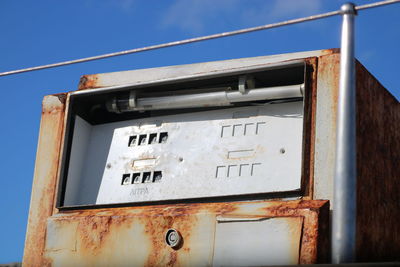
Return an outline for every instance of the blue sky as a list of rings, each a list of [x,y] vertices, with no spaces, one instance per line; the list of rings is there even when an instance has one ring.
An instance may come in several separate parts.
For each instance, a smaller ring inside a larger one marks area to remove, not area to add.
[[[339,9],[344,1],[334,0],[177,0],[166,1],[145,0],[72,0],[68,1],[42,0],[36,1],[0,0],[0,24],[2,28],[0,40],[0,72],[129,49],[280,21]],[[340,47],[340,16],[303,24],[199,43],[58,68],[4,77],[0,77],[0,87],[2,94],[0,109],[0,120],[2,125],[0,133],[0,209],[2,213],[0,223],[0,263],[22,260],[40,118],[42,98],[46,95],[75,90],[81,75],[135,69],[283,53]],[[400,4],[360,12],[356,24],[356,56],[370,71],[396,98],[400,100],[400,83],[398,65],[400,61]],[[364,4],[371,1],[353,1],[357,4]]]

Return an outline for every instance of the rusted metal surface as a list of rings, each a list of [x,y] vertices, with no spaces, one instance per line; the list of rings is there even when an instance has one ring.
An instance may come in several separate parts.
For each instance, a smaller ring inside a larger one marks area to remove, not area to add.
[[[82,76],[79,85],[79,90],[99,88],[129,84],[145,84],[150,82],[159,81],[176,78],[187,78],[199,76],[209,73],[214,73],[225,72],[231,70],[239,69],[244,67],[259,66],[274,63],[306,58],[315,57],[337,53],[338,49],[327,49],[325,50],[321,50],[277,55],[248,58],[220,61],[182,65],[148,69],[137,70],[98,74],[86,75]]]
[[[305,80],[304,81],[305,87],[304,108],[303,131],[303,156],[302,154],[303,161],[302,165],[303,170],[302,177],[303,199],[313,199],[314,181],[314,170],[315,148],[315,134],[316,112],[316,104],[317,82],[318,58],[314,57],[306,60]]]
[[[36,206],[31,208],[42,220],[28,226],[33,232],[37,226],[41,229],[35,240],[27,242],[25,265],[81,265],[85,263],[89,265],[120,265],[127,262],[150,266],[161,265],[173,266],[208,265],[212,264],[216,217],[222,215],[234,216],[267,217],[301,217],[303,222],[298,263],[311,263],[324,261],[326,253],[319,243],[323,242],[328,235],[325,231],[328,227],[328,216],[320,216],[329,213],[328,204],[324,201],[272,201],[219,203],[133,207],[59,212],[54,206],[54,192],[58,191],[55,181],[58,165],[60,133],[57,138],[58,150],[52,155],[54,172],[47,175],[46,180],[39,181],[37,187],[48,188],[47,193],[34,188],[34,195],[41,194],[47,199],[45,205],[53,208],[53,212]],[[309,157],[305,160],[303,181],[306,186],[305,198],[312,198],[312,169],[313,151],[313,122],[315,114],[316,59],[309,59],[308,63],[312,77],[308,81],[309,98],[306,103],[309,114],[307,120],[311,122],[306,131],[305,149]],[[176,228],[183,236],[183,245],[178,249],[173,249],[167,246],[164,241],[165,231],[170,228]],[[81,82],[91,88],[99,86],[96,76],[89,75]],[[211,63],[215,69],[224,69],[227,62]],[[178,66],[170,75],[186,75]],[[318,54],[332,54],[334,50],[318,51]],[[267,61],[271,62],[278,61],[280,57],[271,56]],[[63,113],[59,115],[59,127],[65,127],[62,121]],[[238,66],[249,65],[245,60]],[[296,57],[307,55],[307,53],[299,53]],[[162,70],[159,75],[167,75]],[[261,62],[264,57],[255,59]],[[133,79],[141,79],[138,75]],[[47,133],[40,133],[45,137]],[[35,247],[31,250],[28,246]]]
[[[80,79],[78,87],[78,90],[86,89],[91,88],[98,88],[101,86],[97,85],[98,76],[96,75],[83,75]]]
[[[398,223],[400,216],[400,203],[398,199],[400,188],[400,169],[397,164],[400,160],[400,110],[399,102],[358,62],[356,66],[357,74],[357,116],[356,120],[357,146],[357,243],[357,261],[389,261],[400,260],[400,230]],[[339,53],[318,58],[317,111],[314,174],[314,199],[331,199],[331,209],[334,209],[333,194],[333,176],[335,139],[339,73]]]
[[[261,217],[301,217],[303,221],[299,263],[315,263],[320,255],[324,255],[318,249],[325,249],[319,245],[320,235],[327,234],[323,231],[328,223],[328,216],[319,216],[329,211],[329,205],[327,201],[271,201],[195,204],[182,204],[171,206],[166,205],[122,208],[87,210],[61,212],[48,219],[45,261],[57,266],[67,266],[75,264],[82,266],[98,266],[130,264],[148,266],[210,266],[213,254],[215,228],[217,216],[242,217],[254,218]],[[164,238],[166,231],[171,228],[177,229],[181,233],[183,240],[181,247],[174,249],[166,245]]]
[[[60,143],[63,129],[64,107],[64,95],[59,95],[55,96],[46,96],[43,101],[42,115],[35,167],[30,209],[29,219],[28,223],[23,262],[25,266],[43,266],[43,259],[44,244],[46,233],[46,220],[52,214],[56,180],[60,150]]]
[[[362,261],[400,261],[400,229],[399,225],[400,217],[400,139],[400,103],[357,61],[356,68],[357,126],[356,130],[357,138],[357,171],[358,175],[357,188],[357,260]]]
[[[336,134],[336,125],[337,103],[338,93],[339,71],[339,66],[340,54],[336,53],[330,55],[319,57],[318,62],[317,87],[315,137],[315,150],[314,173],[314,199],[327,199],[331,200],[331,208],[334,208],[333,197],[333,179],[335,158]]]
[[[327,201],[306,199],[333,199],[333,179],[339,64],[338,50],[327,50],[306,54],[313,57],[306,59],[306,87],[303,154],[302,201],[267,201],[154,205],[63,211],[55,208],[54,199],[58,184],[59,161],[64,128],[64,101],[68,101],[65,94],[45,97],[44,102],[29,220],[24,257],[24,266],[67,266],[74,265],[98,266],[133,264],[144,266],[210,266],[213,262],[217,217],[280,218],[301,218],[302,223],[299,258],[298,262],[303,264],[325,262],[329,259],[329,207]],[[400,203],[398,199],[400,188],[400,169],[397,165],[400,160],[400,119],[399,102],[386,91],[361,65],[357,63],[357,149],[358,167],[357,256],[359,261],[387,261],[400,260],[400,229],[397,225],[400,218]],[[144,70],[115,74],[87,75],[79,89],[109,86],[113,78],[116,84],[133,83],[145,83],[153,78],[161,79],[166,76],[197,75],[201,68],[209,66],[211,71],[225,70],[227,61],[201,66],[196,64],[193,73],[184,73],[191,65],[161,68],[157,74],[151,74],[152,70]],[[165,244],[165,232],[171,228],[177,229],[184,239],[180,247],[174,249]],[[239,67],[262,62],[262,57],[237,63]],[[280,61],[279,57],[266,57],[271,62]],[[140,76],[144,73],[150,76]]]

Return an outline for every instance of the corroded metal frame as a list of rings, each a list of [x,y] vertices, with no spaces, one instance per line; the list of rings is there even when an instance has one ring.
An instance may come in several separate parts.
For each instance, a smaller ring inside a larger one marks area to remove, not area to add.
[[[66,105],[65,124],[65,131],[63,137],[63,144],[62,155],[59,168],[60,178],[57,197],[56,207],[62,209],[78,209],[107,207],[130,206],[167,203],[172,204],[190,202],[197,203],[201,202],[230,201],[257,199],[274,199],[279,198],[283,199],[293,198],[312,199],[313,193],[314,155],[316,107],[317,65],[318,57],[310,57],[301,59],[296,58],[281,62],[276,62],[264,64],[258,64],[254,66],[243,68],[235,68],[226,70],[216,73],[203,73],[190,77],[159,80],[155,82],[143,83],[136,85],[131,85],[115,86],[103,88],[98,88],[96,75],[82,77],[81,82],[79,86],[80,90],[68,93],[67,98],[69,104],[74,97],[78,97],[83,94],[95,94],[107,92],[138,88],[145,88],[149,86],[179,83],[193,80],[220,77],[231,75],[237,75],[249,72],[261,71],[278,69],[286,67],[300,66],[304,66],[304,81],[305,85],[304,92],[304,113],[303,128],[302,163],[301,187],[300,191],[276,193],[262,193],[247,195],[235,196],[209,197],[205,198],[176,200],[166,200],[155,202],[127,203],[102,205],[64,206],[62,202],[66,180],[66,175],[65,170],[67,163],[69,147],[68,142],[72,134],[71,128],[73,124],[73,118],[71,117],[69,105]],[[325,50],[325,55],[333,52]],[[92,85],[92,89],[86,88]]]

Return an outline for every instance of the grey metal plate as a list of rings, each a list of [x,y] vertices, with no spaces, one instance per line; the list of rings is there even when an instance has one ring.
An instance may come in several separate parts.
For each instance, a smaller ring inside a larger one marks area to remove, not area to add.
[[[302,217],[252,219],[246,218],[238,218],[231,219],[227,218],[222,221],[217,221],[213,262],[213,266],[262,266],[269,265],[298,264],[302,226]]]
[[[303,111],[303,101],[287,103],[274,104],[191,113],[134,120],[91,126],[77,116],[71,155],[72,160],[69,169],[64,205],[112,204],[117,203],[170,200],[274,192],[283,192],[299,190],[301,183],[301,162]]]

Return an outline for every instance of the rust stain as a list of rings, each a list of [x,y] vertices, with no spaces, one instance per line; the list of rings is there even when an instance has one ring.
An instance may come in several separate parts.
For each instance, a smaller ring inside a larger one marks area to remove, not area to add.
[[[247,202],[178,204],[174,206],[160,205],[152,206],[90,210],[66,211],[58,215],[66,224],[70,220],[79,220],[78,235],[82,245],[79,252],[82,255],[92,256],[100,255],[104,250],[117,249],[110,247],[109,243],[118,230],[116,227],[129,225],[135,220],[144,225],[144,234],[150,241],[150,247],[147,248],[149,253],[144,266],[178,266],[183,264],[180,259],[181,255],[190,253],[192,244],[191,236],[198,223],[198,216],[205,214],[240,216],[244,215],[270,217],[303,217],[304,223],[301,244],[300,263],[317,263],[319,230],[322,220],[328,220],[328,216],[319,217],[321,210],[329,211],[329,201],[317,200],[310,201],[298,200],[296,201],[255,201]],[[165,242],[165,233],[170,228],[178,229],[182,236],[183,241],[180,247],[176,249],[168,247]],[[246,210],[247,205],[258,207],[260,208]]]
[[[322,54],[323,55],[338,54],[340,53],[340,48],[330,48],[332,49],[327,49],[321,50]]]
[[[116,227],[130,225],[135,219],[144,225],[145,235],[150,241],[151,245],[148,249],[149,255],[145,266],[172,266],[179,261],[179,254],[190,252],[190,241],[192,228],[196,226],[197,220],[196,214],[201,206],[197,205],[194,208],[189,205],[177,205],[177,207],[159,206],[153,207],[119,208],[108,210],[91,210],[72,212],[68,212],[60,218],[65,218],[65,223],[71,220],[79,220],[78,235],[81,245],[79,253],[82,255],[92,256],[99,255],[105,250],[110,250],[110,243],[117,231]],[[182,234],[183,241],[182,246],[175,250],[167,246],[164,239],[166,231],[170,228],[177,228]]]
[[[59,113],[64,111],[64,105],[66,97],[66,94],[59,94],[57,95],[45,97],[42,104],[42,115],[51,114],[59,115]],[[46,116],[44,119],[42,116],[42,120],[46,119]],[[47,134],[49,133],[44,133]]]
[[[333,115],[334,113],[334,121],[336,121],[337,106],[338,98],[339,87],[340,65],[340,54],[336,53],[334,54],[320,57],[318,64],[318,71],[322,77],[323,77],[333,90],[332,91],[333,95],[332,96],[333,104],[330,108]]]
[[[303,199],[313,199],[314,185],[314,168],[315,146],[316,105],[317,93],[317,81],[318,59],[314,57],[306,59],[305,75],[304,80],[305,86],[304,109],[303,136],[303,149],[302,147],[303,154],[302,179],[301,179],[303,191]]]
[[[43,258],[42,263],[41,261],[41,266],[46,267],[48,267],[53,266],[53,262],[52,259],[48,258]],[[26,266],[34,266],[29,264],[30,263],[26,264],[24,261],[23,265]]]
[[[23,261],[24,266],[40,266],[49,264],[43,256],[45,238],[46,236],[46,221],[48,217],[52,215],[59,159],[63,127],[64,109],[65,105],[61,102],[57,96],[46,96],[43,101],[39,140],[36,159],[31,201],[26,238]]]
[[[78,231],[80,239],[83,245],[83,249],[89,251],[93,254],[97,254],[102,247],[107,238],[110,233],[110,226],[112,222],[112,217],[94,216],[92,217],[86,217],[81,220],[78,227]]]
[[[63,104],[65,104],[67,100],[67,94],[65,93],[61,93],[57,94],[54,94],[54,96],[58,97],[59,101]]]
[[[79,253],[84,257],[101,255],[104,250],[117,249],[111,245],[113,238],[119,227],[125,227],[135,221],[139,221],[144,227],[145,236],[150,240],[149,254],[146,261],[145,266],[181,266],[180,255],[191,253],[191,241],[193,230],[198,226],[198,215],[203,214],[226,215],[246,215],[278,217],[304,217],[299,263],[314,263],[320,260],[321,240],[323,240],[322,233],[327,236],[322,229],[328,228],[328,221],[329,205],[328,201],[300,201],[259,201],[220,203],[203,203],[145,206],[62,211],[57,214],[63,223],[68,223],[72,220],[79,220],[77,235],[81,245]],[[52,266],[52,260],[43,256],[46,228],[46,219],[51,216],[54,200],[55,184],[62,131],[64,110],[64,105],[49,103],[43,104],[42,121],[50,121],[55,124],[45,129],[47,133],[56,132],[56,147],[52,153],[45,156],[41,160],[56,159],[51,174],[47,174],[45,183],[40,182],[44,186],[38,203],[40,208],[31,208],[30,220],[37,214],[32,215],[32,209],[40,212],[40,221],[31,222],[28,230],[24,261],[25,266]],[[167,246],[164,240],[166,231],[170,228],[178,229],[182,235],[183,241],[179,249],[174,249]],[[85,75],[80,79],[79,90],[94,88],[98,88],[98,77],[94,75]],[[314,125],[316,78],[316,70],[312,75],[312,83],[308,89],[311,93],[310,114],[311,125]],[[312,126],[306,134],[310,140],[308,151],[313,152],[313,135],[315,130]],[[312,178],[313,156],[306,168],[310,168],[304,179],[308,181]],[[247,213],[243,206],[260,204],[264,207]],[[316,60],[310,58],[308,62],[314,70],[318,69]],[[65,103],[65,93],[57,96],[59,102]],[[322,71],[330,71],[330,66],[322,64]],[[312,188],[310,187],[308,193],[306,197],[312,197]],[[308,186],[313,186],[311,181]]]
[[[400,261],[400,229],[399,225],[400,215],[400,170],[399,166],[400,158],[400,108],[399,101],[388,92],[368,70],[357,61],[356,66],[356,97],[357,101],[356,112],[357,119],[356,132],[357,138],[356,142],[357,152],[357,203],[356,248],[357,260],[365,262],[383,261]]]
[[[91,262],[97,262],[96,258],[109,251],[115,250],[115,236],[120,232],[119,227],[127,229],[135,220],[144,225],[144,234],[150,242],[150,247],[146,248],[148,255],[144,266],[181,266],[185,264],[180,259],[185,254],[194,253],[190,250],[194,243],[191,239],[191,235],[197,226],[198,218],[201,214],[228,215],[236,215],[240,216],[247,215],[278,217],[304,217],[303,234],[301,244],[300,263],[315,263],[317,259],[318,235],[318,219],[320,209],[328,209],[328,201],[257,201],[222,203],[212,203],[178,204],[173,206],[161,205],[90,210],[62,211],[56,215],[60,225],[69,223],[75,220],[79,221],[77,232],[77,238],[81,241],[78,253],[82,259],[86,259]],[[168,228],[176,228],[182,234],[183,242],[179,248],[174,249],[167,246],[164,239]],[[255,209],[246,210],[247,205],[259,207]],[[321,218],[327,220],[328,216]],[[38,254],[38,258],[43,257]]]
[[[136,216],[141,217],[174,216],[192,215],[202,213],[202,212],[223,214],[232,212],[238,209],[238,202],[228,202],[230,203],[204,203],[182,204],[175,204],[172,206],[169,204],[130,207],[110,208],[89,209],[83,210],[66,210],[62,211],[62,216],[78,218],[78,217],[97,216],[101,213],[101,216]],[[272,204],[277,202],[268,202]],[[250,203],[258,203],[256,202],[247,202]],[[248,203],[246,202],[239,202],[240,203]]]
[[[80,242],[79,253],[81,257],[91,259],[101,256],[103,252],[117,248],[113,246],[113,236],[119,231],[117,227],[126,227],[136,219],[144,225],[145,235],[150,241],[149,253],[145,266],[172,266],[183,265],[180,261],[180,255],[191,253],[191,235],[197,224],[198,215],[203,214],[227,215],[244,214],[252,214],[242,210],[245,205],[263,204],[263,215],[276,216],[307,216],[307,210],[313,212],[320,209],[327,201],[291,201],[287,202],[277,201],[253,201],[248,202],[203,203],[147,206],[129,207],[63,211],[56,213],[62,223],[67,223],[71,220],[79,220],[77,235]],[[40,208],[31,209],[31,213],[35,210],[40,212],[41,221],[29,225],[29,232],[36,234],[33,241],[27,239],[27,245],[25,251],[24,263],[29,262],[33,265],[52,265],[52,259],[44,257],[43,252],[45,247],[46,219],[51,216],[53,205],[60,144],[62,133],[64,109],[49,101],[44,106],[43,121],[50,121],[54,124],[47,125],[46,133],[56,134],[53,141],[56,145],[53,154],[46,153],[40,160],[55,159],[51,173],[46,175],[47,183],[40,182],[42,189],[39,202]],[[302,237],[302,252],[300,261],[304,263],[316,262],[316,236],[314,227],[310,230],[311,234],[307,232]],[[168,247],[164,242],[165,232],[170,228],[175,228],[181,232],[183,239],[181,247],[176,250]],[[48,210],[42,209],[48,205]]]
[[[301,241],[301,250],[299,262],[301,264],[311,264],[317,262],[317,254],[318,226],[319,228],[318,221],[318,212],[309,212],[308,216],[304,216],[304,220],[303,233]]]
[[[149,212],[153,216],[148,218],[148,213],[142,214],[140,218],[145,225],[146,233],[151,241],[150,253],[145,266],[174,266],[179,260],[179,254],[187,252],[191,244],[190,240],[193,226],[195,228],[197,223],[196,206],[189,210],[187,205],[184,209],[183,207],[178,207],[170,209],[163,209],[158,212],[154,210],[155,213]],[[171,248],[166,245],[165,239],[165,235],[168,229],[171,228],[178,229],[182,236],[182,242],[178,248]]]
[[[78,90],[91,89],[95,88],[99,88],[102,87],[98,85],[98,77],[95,73],[94,75],[83,75],[80,79],[78,87]]]
[[[145,231],[146,235],[150,238],[151,242],[150,252],[146,262],[145,266],[159,266],[161,262],[169,261],[165,258],[166,254],[166,246],[164,242],[164,235],[168,228],[172,228],[172,222],[173,224],[172,217],[168,217],[162,218],[164,217],[151,218],[151,219],[144,217],[139,218],[143,221],[145,227]]]
[[[170,258],[166,265],[167,266],[175,266],[175,265],[177,262],[177,253],[175,252],[170,252]]]
[[[328,248],[323,248],[317,243],[323,239],[318,235],[322,234],[327,235],[326,231],[319,232],[321,225],[325,226],[329,224],[329,217],[327,216],[318,216],[322,211],[327,215],[329,211],[329,202],[325,200],[299,200],[301,201],[282,202],[263,208],[267,216],[274,217],[303,217],[304,219],[303,232],[301,240],[301,248],[299,262],[301,264],[310,264],[318,262],[324,262],[328,260],[326,257]]]

